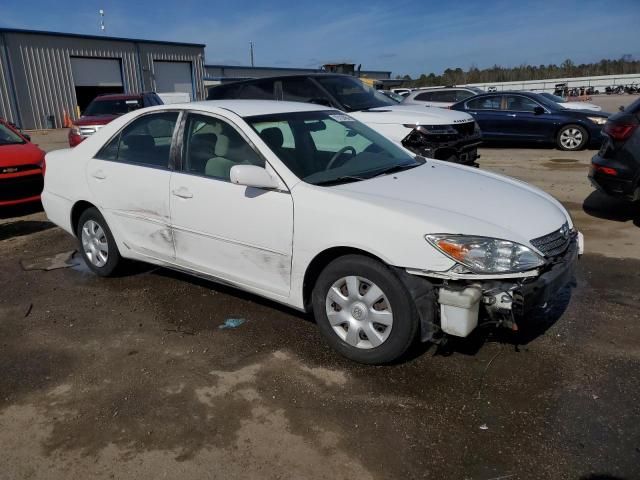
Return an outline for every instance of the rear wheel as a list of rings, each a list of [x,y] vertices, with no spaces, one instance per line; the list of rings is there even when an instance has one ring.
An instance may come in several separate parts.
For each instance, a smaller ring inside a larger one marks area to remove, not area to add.
[[[381,263],[368,257],[356,255],[348,255],[335,260],[326,267],[320,275],[313,290],[313,306],[315,318],[321,332],[327,341],[333,348],[346,357],[358,362],[370,364],[383,364],[396,360],[404,354],[416,338],[419,324],[419,318],[411,296],[398,277],[387,267]]]
[[[588,140],[588,133],[584,128],[578,125],[568,125],[561,128],[557,136],[557,145],[561,150],[570,151],[575,151],[583,149],[586,145]]]
[[[104,218],[96,208],[92,207],[84,211],[79,218],[77,229],[77,236],[79,243],[79,249],[88,267],[99,276],[112,276],[123,262],[112,234]]]

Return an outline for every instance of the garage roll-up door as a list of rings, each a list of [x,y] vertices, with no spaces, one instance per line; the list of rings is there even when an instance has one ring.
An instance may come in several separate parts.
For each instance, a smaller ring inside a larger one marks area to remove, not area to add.
[[[120,60],[116,59],[103,59],[76,57],[72,57],[71,60],[73,79],[75,86],[123,86]]]
[[[192,71],[190,62],[180,62],[154,61],[154,71],[156,87],[156,91],[161,93],[176,92],[182,92],[189,93],[193,100],[193,94]]]

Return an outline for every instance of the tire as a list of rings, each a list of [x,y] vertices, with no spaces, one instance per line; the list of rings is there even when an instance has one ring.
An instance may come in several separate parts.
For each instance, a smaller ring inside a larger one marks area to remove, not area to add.
[[[87,266],[95,273],[100,276],[106,277],[114,275],[122,264],[123,260],[119,252],[113,236],[104,218],[96,208],[92,207],[84,211],[80,216],[77,227],[77,235],[79,246],[79,250]]]
[[[562,127],[558,132],[556,139],[557,146],[560,150],[569,151],[577,151],[585,148],[589,140],[588,134],[585,128],[579,125],[571,124]]]
[[[335,260],[325,267],[319,276],[312,293],[312,300],[314,315],[319,329],[329,345],[345,357],[364,364],[387,364],[402,357],[417,338],[419,318],[414,302],[408,290],[391,269],[376,260],[361,255],[346,255]]]

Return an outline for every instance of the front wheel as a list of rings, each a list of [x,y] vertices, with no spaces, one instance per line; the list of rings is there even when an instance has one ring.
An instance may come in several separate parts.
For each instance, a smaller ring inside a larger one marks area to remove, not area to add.
[[[567,151],[575,151],[583,149],[586,145],[588,140],[588,133],[584,128],[578,125],[568,125],[561,128],[557,136],[557,145],[559,149]]]
[[[115,240],[104,218],[96,208],[89,208],[82,213],[78,222],[77,231],[77,236],[79,243],[79,249],[88,267],[99,276],[109,276],[113,275],[122,263],[122,259],[119,253]]]
[[[373,259],[358,255],[348,255],[336,259],[325,268],[319,277],[314,288],[312,301],[315,319],[322,334],[332,347],[347,358],[364,364],[383,364],[391,362],[402,356],[416,339],[419,323],[418,313],[410,294],[401,281],[387,266]]]

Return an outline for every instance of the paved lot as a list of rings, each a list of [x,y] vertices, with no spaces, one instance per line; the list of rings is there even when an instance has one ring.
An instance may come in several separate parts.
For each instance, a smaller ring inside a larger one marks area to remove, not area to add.
[[[48,223],[41,212],[26,209],[1,213],[0,231],[0,479],[134,478],[351,479],[427,478],[438,479],[638,479],[640,469],[640,209],[608,200],[593,192],[585,177],[592,151],[569,153],[548,149],[482,149],[481,166],[534,183],[555,195],[567,206],[586,237],[587,250],[580,263],[577,289],[559,299],[548,314],[548,328],[533,338],[518,339],[484,332],[443,351],[420,348],[406,361],[390,367],[365,367],[343,360],[325,346],[309,318],[257,298],[165,270],[145,268],[122,278],[100,279],[80,267],[45,271],[24,271],[19,261],[74,250],[74,240]],[[64,146],[64,131],[35,136],[43,146]],[[248,321],[237,329],[221,330],[217,327],[230,317],[243,317]],[[473,201],[473,192],[459,192]]]

